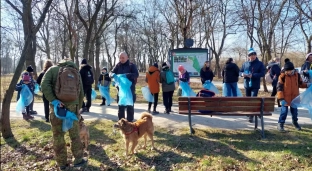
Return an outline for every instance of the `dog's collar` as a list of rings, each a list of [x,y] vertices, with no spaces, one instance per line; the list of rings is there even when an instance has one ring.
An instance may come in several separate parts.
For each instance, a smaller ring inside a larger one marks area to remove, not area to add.
[[[138,132],[138,127],[136,126],[134,126],[132,130],[132,131],[124,133],[126,134],[124,135],[129,135],[133,133],[134,132]]]

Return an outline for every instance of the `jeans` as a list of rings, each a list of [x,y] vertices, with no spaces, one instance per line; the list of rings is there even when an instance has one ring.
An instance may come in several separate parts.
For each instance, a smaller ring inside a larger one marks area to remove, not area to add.
[[[89,87],[84,87],[84,93],[86,97],[87,101],[86,104],[83,100],[82,108],[85,108],[85,106],[88,110],[91,106],[91,101],[92,87],[91,86]]]
[[[226,91],[227,92],[226,96],[229,97],[234,96],[232,97],[237,97],[237,82],[233,82],[235,83],[225,83]]]
[[[245,92],[247,97],[257,97],[259,89],[247,88],[245,88]]]
[[[279,123],[285,123],[286,117],[287,119],[288,110],[288,106],[282,106],[281,109],[280,116],[278,122]],[[290,107],[290,111],[292,116],[292,120],[293,122],[297,122],[298,120],[298,109],[296,108]]]
[[[172,99],[174,91],[170,91],[168,92],[163,92],[163,102],[166,109],[167,110],[171,110],[172,104]]]
[[[154,101],[154,106],[153,111],[156,111],[156,109],[158,102],[158,97],[159,93],[155,93],[154,95],[153,93]],[[152,102],[149,102],[148,106],[148,110],[152,109],[151,108]]]
[[[49,120],[49,105],[50,107],[49,102],[45,97],[43,93],[43,101],[44,105],[45,119],[48,120]]]

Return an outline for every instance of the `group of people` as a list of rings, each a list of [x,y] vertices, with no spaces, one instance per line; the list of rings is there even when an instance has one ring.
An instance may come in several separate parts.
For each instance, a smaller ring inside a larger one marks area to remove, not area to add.
[[[275,58],[270,61],[267,67],[265,68],[263,63],[257,59],[257,55],[253,48],[250,48],[248,52],[248,60],[242,66],[240,70],[231,57],[226,62],[225,66],[222,71],[223,80],[227,94],[227,96],[236,96],[238,77],[240,76],[244,77],[244,84],[245,92],[246,96],[254,97],[258,95],[258,92],[260,88],[261,79],[259,78],[264,77],[266,68],[272,81],[272,85],[273,89],[271,95],[273,97],[277,96],[277,100],[281,109],[280,117],[279,117],[277,129],[282,132],[285,132],[284,125],[288,111],[288,106],[290,107],[290,111],[292,115],[292,123],[298,131],[302,129],[298,123],[298,111],[296,107],[291,105],[292,100],[296,98],[299,94],[299,88],[308,88],[312,82],[311,77],[309,74],[309,70],[312,70],[312,53],[307,54],[304,64],[302,65],[300,73],[296,70],[292,62],[287,58],[283,61],[285,62],[284,67],[280,67],[280,58]],[[253,122],[253,116],[249,117],[249,122]]]

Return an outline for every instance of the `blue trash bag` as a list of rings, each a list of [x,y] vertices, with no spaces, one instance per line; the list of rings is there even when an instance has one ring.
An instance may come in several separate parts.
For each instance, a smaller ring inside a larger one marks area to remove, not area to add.
[[[188,83],[189,82],[182,82],[181,80],[180,85],[180,86],[182,90],[182,97],[195,97],[196,95],[197,94],[193,91]]]
[[[105,104],[107,106],[114,102],[114,100],[110,95],[109,91],[109,87],[108,86],[106,87],[101,85],[100,84],[99,89],[101,96],[105,98],[106,99]]]
[[[22,88],[20,92],[20,97],[18,101],[17,100],[16,111],[18,113],[22,113],[25,109],[25,107],[30,105],[33,100],[33,95],[28,86],[24,84],[23,83]]]
[[[40,90],[39,84],[37,83],[35,83],[35,87],[34,92],[36,94],[38,94]]]
[[[149,102],[154,102],[154,98],[150,91],[149,87],[147,86],[141,88],[143,97],[145,97],[143,98]]]
[[[203,88],[214,92],[216,94],[220,94],[219,90],[218,90],[214,84],[209,81],[211,80],[206,80],[204,84],[203,83]]]
[[[308,110],[312,121],[312,99],[311,101],[312,97],[312,86],[311,86],[307,89],[294,99],[293,99],[291,103],[291,107],[298,108],[298,107],[302,107]]]
[[[74,120],[78,121],[78,119],[75,113],[72,112],[68,110],[66,111],[66,115],[65,117],[61,116],[58,115],[58,107],[60,103],[60,101],[58,100],[54,100],[53,99],[52,104],[54,107],[54,113],[57,118],[62,120],[62,131],[65,132],[66,132],[73,127],[73,124]]]
[[[125,74],[120,74],[116,75],[116,73],[113,77],[115,82],[115,85],[119,87],[118,95],[119,97],[118,105],[123,106],[133,106],[133,97],[131,89],[132,82],[127,78]]]
[[[223,83],[222,90],[222,96],[225,97],[227,96],[227,90],[225,84],[226,83]],[[235,97],[243,97],[241,90],[238,88],[238,85],[236,90],[237,92],[237,96]],[[232,93],[230,97],[233,97],[233,95]]]
[[[92,101],[95,100],[97,95],[95,90],[93,89],[92,88],[91,99]]]

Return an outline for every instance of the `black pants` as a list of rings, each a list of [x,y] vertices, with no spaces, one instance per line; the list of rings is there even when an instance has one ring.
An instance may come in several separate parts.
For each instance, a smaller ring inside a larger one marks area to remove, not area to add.
[[[44,94],[43,97],[44,109],[45,115],[45,119],[48,120],[49,120],[49,101],[45,98]]]
[[[102,104],[106,105],[105,104],[106,100],[103,96],[102,98]]]
[[[29,106],[29,110],[32,111],[33,111],[34,99],[34,93],[33,95],[33,99]]]
[[[82,108],[85,108],[85,106],[88,110],[91,106],[91,99],[92,87],[91,86],[89,87],[84,87],[84,94],[87,100],[86,104],[83,100]]]
[[[272,93],[271,92],[271,97],[275,97],[275,96],[277,93],[277,86],[273,86],[272,84],[273,88]]]
[[[163,102],[166,109],[166,110],[171,111],[172,103],[172,99],[174,91],[170,91],[168,92],[163,92]]]
[[[154,95],[153,93],[154,101],[154,106],[153,111],[156,111],[157,106],[158,102],[158,97],[159,93],[155,93]],[[149,102],[148,106],[148,110],[150,110],[152,105],[152,102]]]
[[[118,105],[118,116],[119,120],[123,118],[125,118],[125,108],[127,111],[127,117],[126,119],[130,122],[132,122],[134,119],[134,104],[136,101],[136,93],[135,95],[134,91],[132,91],[133,97],[133,106],[122,106]],[[119,97],[117,92],[117,104],[119,101]],[[119,89],[117,86],[117,90],[119,91]]]
[[[30,114],[30,106],[26,106],[25,108],[26,110],[26,114]]]

